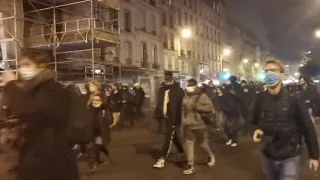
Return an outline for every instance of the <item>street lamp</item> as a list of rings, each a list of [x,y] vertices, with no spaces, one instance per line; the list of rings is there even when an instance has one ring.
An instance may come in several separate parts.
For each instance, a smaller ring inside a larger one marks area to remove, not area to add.
[[[315,31],[315,36],[316,38],[320,38],[320,29],[319,29]]]
[[[259,64],[257,63],[255,63],[255,67],[259,67]]]
[[[225,72],[228,72],[230,70],[226,68],[222,70]]]
[[[299,76],[301,74],[297,72],[294,73],[295,76]]]
[[[190,29],[183,29],[181,33],[181,36],[186,39],[190,38],[192,35],[192,33]]]
[[[248,63],[250,61],[248,59],[244,59],[243,61],[244,63]]]
[[[231,50],[227,48],[223,50],[223,52],[224,56],[229,56],[231,54]]]

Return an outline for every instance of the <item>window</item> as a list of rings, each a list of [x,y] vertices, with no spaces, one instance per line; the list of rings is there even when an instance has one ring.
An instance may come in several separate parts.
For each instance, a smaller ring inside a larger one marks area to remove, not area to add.
[[[185,23],[184,23],[187,27],[188,23],[188,16],[186,11],[185,14]]]
[[[124,25],[125,31],[130,32],[131,30],[131,12],[129,10],[125,10],[124,13]]]
[[[155,6],[156,6],[156,1],[154,0],[149,0],[150,5]]]
[[[162,14],[162,22],[163,26],[167,26],[167,14],[168,13],[164,12]]]
[[[152,60],[153,64],[157,64],[158,63],[157,60],[157,46],[156,45],[152,45]]]
[[[132,63],[132,43],[129,41],[125,41],[124,44],[124,48],[123,46],[124,50],[124,55],[125,63],[129,64]]]
[[[164,34],[163,43],[163,47],[168,49],[168,37],[167,33]]]
[[[141,45],[141,50],[142,62],[147,62],[148,61],[147,58],[147,44],[144,42],[142,42]]]
[[[152,14],[152,22],[151,20],[152,26],[151,27],[152,29],[151,30],[153,34],[156,34],[156,15],[154,14]]]
[[[171,34],[170,37],[170,49],[174,50],[175,48],[174,36]]]
[[[173,28],[174,26],[174,19],[173,14],[170,14],[169,17],[169,24],[170,28]]]
[[[178,9],[178,23],[181,27],[181,9]]]
[[[146,28],[146,12],[144,10],[140,10],[141,12],[141,27],[144,31]]]

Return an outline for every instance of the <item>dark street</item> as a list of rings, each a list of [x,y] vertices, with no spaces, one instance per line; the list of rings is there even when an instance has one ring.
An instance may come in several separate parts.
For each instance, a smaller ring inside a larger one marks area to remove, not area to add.
[[[210,180],[214,179],[219,180],[262,180],[264,179],[260,165],[259,158],[259,152],[256,145],[253,144],[249,138],[242,138],[241,142],[238,147],[234,148],[228,147],[220,142],[214,143],[214,149],[216,156],[216,165],[212,168],[207,167],[205,164],[207,157],[203,156],[202,150],[198,148],[196,160],[196,174],[187,176],[182,174],[181,165],[175,159],[174,152],[169,161],[164,169],[155,169],[152,167],[156,160],[158,152],[161,146],[162,136],[154,134],[153,131],[155,124],[151,123],[145,123],[133,129],[125,129],[122,131],[113,131],[112,136],[112,141],[109,147],[111,152],[112,164],[108,165],[102,165],[96,174],[88,175],[85,173],[88,169],[87,164],[83,162],[79,163],[82,176],[81,180],[101,180],[105,179],[128,180],[197,180]],[[12,155],[1,155],[1,173],[0,180],[9,180],[14,179],[9,177],[5,174],[5,170],[12,164]],[[303,169],[302,180],[315,180],[319,178],[315,174],[310,172],[307,168],[307,161],[303,160]]]

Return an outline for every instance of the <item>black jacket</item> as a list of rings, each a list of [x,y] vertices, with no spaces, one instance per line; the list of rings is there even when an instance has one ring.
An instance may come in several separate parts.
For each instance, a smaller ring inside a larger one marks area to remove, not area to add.
[[[25,142],[20,150],[17,175],[17,180],[49,180],[53,179],[66,180],[74,180],[78,179],[77,172],[76,160],[72,151],[65,133],[66,125],[69,113],[68,109],[70,103],[68,93],[59,83],[54,81],[55,76],[54,73],[48,70],[43,72],[32,80],[26,83],[15,81],[11,82],[5,86],[5,95],[7,96],[8,104],[21,123],[25,125],[23,132]]]
[[[174,82],[173,84],[168,86],[163,83],[160,87],[158,95],[156,108],[154,114],[156,119],[164,119],[163,108],[165,91],[169,89],[170,89],[169,94],[169,101],[167,105],[167,114],[169,121],[170,124],[167,125],[172,126],[180,126],[181,124],[181,107],[182,99],[184,95],[184,91],[183,90],[178,82]]]
[[[283,160],[300,155],[302,148],[302,137],[303,135],[309,151],[309,157],[313,159],[319,159],[319,149],[315,129],[308,113],[307,108],[296,96],[290,96],[289,92],[283,87],[282,88],[278,95],[272,95],[267,91],[259,94],[256,101],[253,120],[253,124],[257,126],[257,128],[262,130],[264,134],[262,141],[264,154],[269,158],[276,160]]]

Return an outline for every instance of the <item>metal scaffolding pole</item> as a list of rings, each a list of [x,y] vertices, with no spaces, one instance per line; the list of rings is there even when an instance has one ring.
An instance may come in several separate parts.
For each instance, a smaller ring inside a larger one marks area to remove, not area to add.
[[[94,52],[94,37],[93,39],[94,33],[94,22],[93,15],[94,17],[93,4],[93,0],[91,0],[90,4],[91,10],[91,18],[90,22],[91,32],[91,46],[92,50],[91,54],[92,58],[92,79],[96,78],[95,77],[95,67]]]

